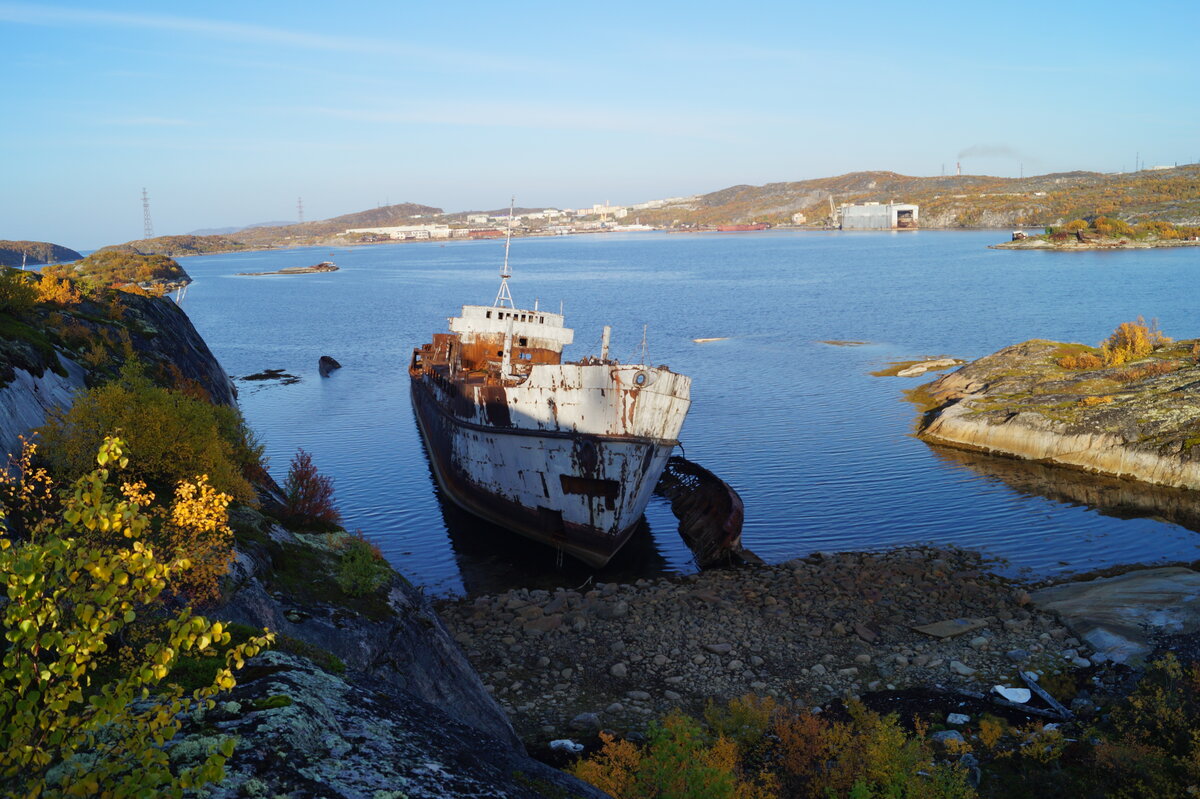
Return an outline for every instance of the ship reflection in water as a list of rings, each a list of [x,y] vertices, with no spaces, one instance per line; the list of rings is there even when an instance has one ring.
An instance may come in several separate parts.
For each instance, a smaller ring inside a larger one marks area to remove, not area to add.
[[[433,490],[466,594],[471,596],[501,592],[517,586],[532,589],[553,589],[559,587],[578,587],[591,578],[593,582],[631,582],[641,578],[654,579],[672,571],[654,539],[650,526],[644,516],[624,547],[600,570],[571,557],[559,557],[557,551],[542,544],[515,534],[463,509],[446,496],[434,477],[427,446],[418,434]],[[656,497],[650,502],[666,504],[666,500]],[[660,532],[674,535],[674,529]]]
[[[978,453],[930,445],[930,449],[939,460],[949,465],[965,469],[986,479],[1002,483],[1023,495],[1039,497],[1062,503],[1087,507],[1103,515],[1120,519],[1146,518],[1178,525],[1194,532],[1200,532],[1200,492],[1099,475],[1064,467],[1045,464],[1003,456]]]

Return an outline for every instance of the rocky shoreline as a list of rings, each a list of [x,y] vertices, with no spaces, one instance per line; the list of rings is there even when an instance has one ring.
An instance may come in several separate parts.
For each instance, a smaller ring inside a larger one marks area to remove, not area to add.
[[[1017,666],[1038,671],[1090,667],[1092,652],[1052,615],[1038,611],[1021,584],[991,572],[981,554],[955,549],[912,547],[877,553],[817,554],[781,564],[713,571],[628,584],[605,583],[556,591],[516,589],[503,593],[437,602],[438,612],[523,739],[532,746],[566,734],[585,738],[602,728],[626,734],[644,731],[646,724],[674,708],[700,714],[707,703],[751,693],[818,706],[842,697],[874,691],[938,687],[986,692],[995,684],[1020,685]],[[933,626],[948,621],[943,638]]]
[[[1180,341],[1139,360],[1112,367],[1068,369],[1058,364],[1067,355],[1092,355],[1096,348],[1033,339],[1000,350],[918,389],[911,397],[926,406],[916,434],[925,441],[973,450],[1003,454],[1161,485],[1192,490],[1200,489],[1200,452],[1194,423],[1200,411],[1192,389],[1200,379],[1200,365],[1192,351],[1196,341]]]
[[[989,245],[990,249],[1071,251],[1085,250],[1144,249],[1200,246],[1200,241],[1195,240],[1177,239],[1132,240],[1125,238],[1067,238],[1060,240],[1052,240],[1042,236],[1027,236],[1027,237],[997,244]]]

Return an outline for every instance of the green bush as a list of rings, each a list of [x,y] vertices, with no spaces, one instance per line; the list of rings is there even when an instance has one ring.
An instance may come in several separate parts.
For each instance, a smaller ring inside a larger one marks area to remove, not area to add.
[[[386,583],[390,570],[379,550],[359,532],[346,539],[336,571],[335,579],[343,592],[350,596],[362,596],[375,592]]]
[[[23,270],[0,267],[0,312],[16,315],[32,309],[37,300],[37,291],[36,284],[32,282]]]
[[[126,442],[135,465],[131,477],[143,480],[160,492],[204,473],[213,487],[243,502],[252,503],[256,494],[243,472],[259,465],[262,451],[235,408],[212,405],[204,400],[153,385],[134,362],[125,365],[119,379],[79,394],[71,408],[54,414],[48,424],[40,429],[42,453],[54,473],[69,480],[88,472],[90,455],[107,436],[119,433]]]

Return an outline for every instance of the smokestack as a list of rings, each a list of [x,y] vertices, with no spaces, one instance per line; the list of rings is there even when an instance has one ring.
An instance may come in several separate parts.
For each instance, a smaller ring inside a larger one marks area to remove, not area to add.
[[[961,162],[956,162],[956,174],[957,176],[961,176]]]

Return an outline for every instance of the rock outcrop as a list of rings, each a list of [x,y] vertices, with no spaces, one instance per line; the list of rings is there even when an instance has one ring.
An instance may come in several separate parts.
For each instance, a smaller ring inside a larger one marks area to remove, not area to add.
[[[175,745],[189,752],[208,726],[242,739],[214,796],[287,794],[341,797],[409,796],[602,797],[602,793],[528,756],[504,712],[491,697],[422,592],[392,571],[385,587],[367,597],[348,597],[334,588],[329,575],[336,567],[344,534],[331,536],[290,532],[248,508],[238,511],[239,553],[225,585],[225,601],[209,615],[256,627],[268,627],[279,635],[278,649],[254,658],[238,677],[239,686]]]
[[[1138,663],[1153,651],[1156,638],[1174,635],[1194,635],[1200,631],[1200,573],[1188,568],[1167,567],[1137,571],[1080,582],[1069,582],[1042,589],[1032,594],[1032,601],[1043,611],[1058,614],[1072,631],[1094,648],[1099,656],[1120,663]]]
[[[459,796],[514,798],[573,797],[603,799],[604,794],[489,737],[451,717],[436,706],[383,686],[345,678],[320,669],[305,659],[272,650],[249,662],[233,692],[200,718],[192,720],[193,733],[176,741],[169,751],[176,764],[197,760],[216,735],[236,735],[239,743],[226,767],[228,777],[207,794],[215,798],[257,796],[436,799]]]
[[[183,311],[170,300],[112,291],[110,304],[87,300],[67,308],[38,307],[28,316],[8,321],[0,335],[0,456],[20,450],[19,437],[44,424],[52,409],[69,405],[73,392],[113,377],[130,353],[135,354],[153,376],[166,381],[186,380],[203,389],[214,402],[231,406],[237,401],[234,385]]]
[[[1139,361],[1106,368],[1066,369],[1058,361],[1091,348],[1048,341],[1034,340],[1009,347],[978,360],[925,386],[919,396],[930,405],[918,428],[919,437],[932,442],[1041,461],[1173,487],[1200,489],[1200,402],[1200,368],[1192,351],[1192,341],[1182,342]]]

